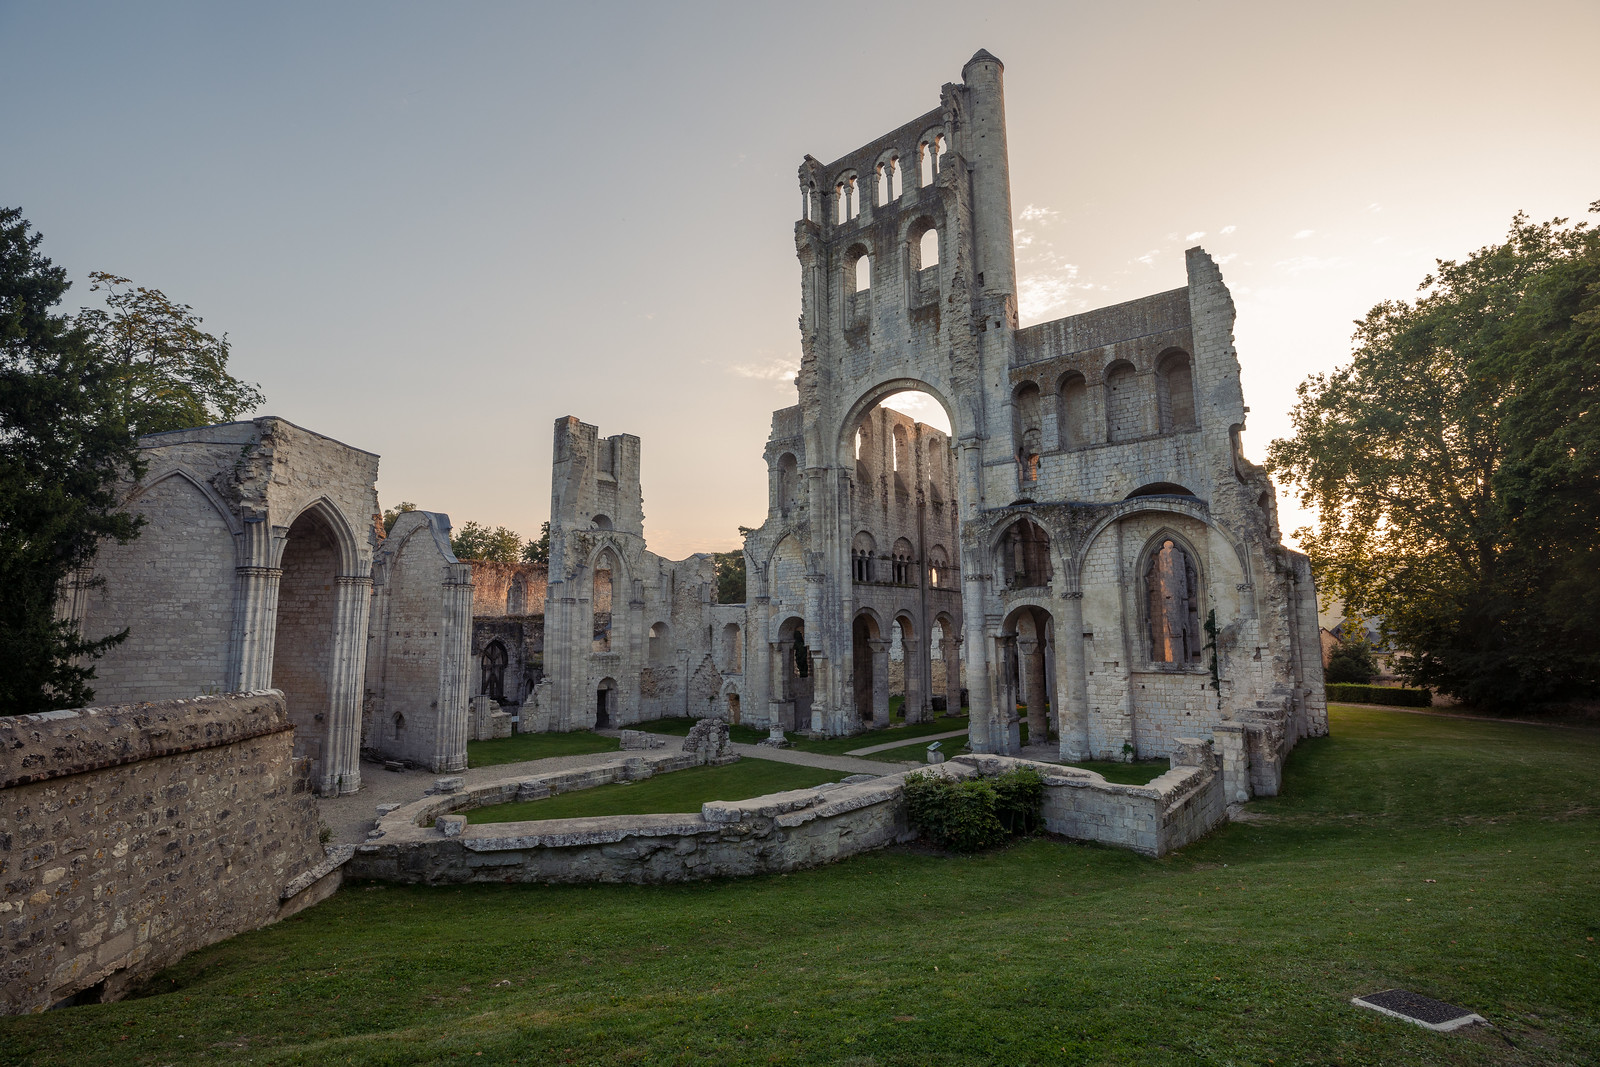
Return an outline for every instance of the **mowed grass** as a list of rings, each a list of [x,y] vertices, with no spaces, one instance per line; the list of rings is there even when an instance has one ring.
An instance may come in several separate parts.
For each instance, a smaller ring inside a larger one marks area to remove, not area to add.
[[[518,734],[507,738],[468,742],[468,768],[500,765],[558,756],[566,756],[620,750],[620,739],[582,731],[563,733],[538,733]]]
[[[1332,737],[1303,742],[1287,763],[1284,795],[1250,804],[1252,816],[1160,861],[1113,849],[1038,839],[963,859],[896,849],[793,875],[672,886],[477,886],[458,889],[356,885],[291,920],[195,953],[151,982],[146,998],[0,1021],[0,1062],[7,1064],[461,1064],[465,1063],[842,1064],[1591,1065],[1600,1061],[1600,824],[1595,810],[1600,731],[1507,725],[1335,707]],[[1441,1035],[1350,1006],[1350,997],[1398,985],[1475,1009],[1497,1026]]]
[[[845,773],[757,759],[745,759],[723,766],[699,767],[658,775],[636,782],[599,786],[532,801],[505,803],[466,811],[469,824],[618,815],[699,812],[704,802],[716,800],[741,800],[770,793],[804,788],[840,780]]]
[[[929,722],[867,731],[853,736],[812,740],[793,734],[789,735],[795,749],[806,752],[829,755],[843,755],[852,750],[902,740],[910,743],[927,735],[967,729],[969,724],[968,716],[941,716]]]

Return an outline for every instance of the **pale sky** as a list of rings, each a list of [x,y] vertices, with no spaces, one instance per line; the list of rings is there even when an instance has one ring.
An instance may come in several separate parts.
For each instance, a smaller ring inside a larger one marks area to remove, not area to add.
[[[1183,285],[1183,248],[1200,243],[1217,258],[1236,299],[1251,458],[1286,431],[1296,384],[1347,359],[1352,323],[1379,300],[1409,298],[1433,264],[1503,238],[1512,215],[1581,217],[1600,193],[1600,3],[1542,0],[1520,3],[962,3],[308,4],[0,3],[0,204],[20,207],[76,281],[67,305],[89,303],[86,273],[107,269],[189,304],[233,344],[233,372],[264,387],[270,413],[381,455],[379,497],[533,534],[549,512],[551,424],[565,414],[641,438],[649,547],[669,557],[736,546],[736,527],[765,518],[764,446],[771,410],[792,404],[799,356],[796,168],[806,152],[829,161],[937,105],[939,89],[980,46],[1004,60],[1023,325]],[[1286,506],[1285,531],[1306,519]]]

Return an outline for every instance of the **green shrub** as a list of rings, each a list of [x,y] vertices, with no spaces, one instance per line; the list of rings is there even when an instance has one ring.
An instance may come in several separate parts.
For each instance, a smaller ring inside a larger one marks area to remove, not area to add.
[[[1034,832],[1042,822],[1043,782],[1033,768],[1019,768],[988,780],[977,778],[961,780],[923,772],[907,775],[905,785],[909,820],[913,828],[940,847],[959,852],[974,852],[996,845],[1010,835]]]
[[[1352,637],[1335,648],[1330,654],[1325,672],[1325,680],[1331,684],[1349,684],[1368,685],[1377,671],[1377,666],[1370,646],[1359,635]]]
[[[1334,702],[1360,703],[1415,707],[1426,707],[1431,705],[1431,693],[1426,689],[1418,689],[1348,684],[1326,684],[1327,700]]]
[[[995,812],[996,816],[1009,835],[1033,834],[1042,823],[1043,779],[1033,767],[1020,767],[996,777],[992,783],[997,798]]]

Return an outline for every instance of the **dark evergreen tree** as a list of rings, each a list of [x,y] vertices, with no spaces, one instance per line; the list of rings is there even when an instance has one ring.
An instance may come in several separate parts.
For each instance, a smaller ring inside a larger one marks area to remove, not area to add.
[[[0,208],[0,714],[21,714],[86,704],[92,699],[90,660],[125,638],[127,632],[90,638],[54,618],[54,604],[66,578],[92,561],[99,541],[107,537],[125,543],[137,535],[139,520],[117,510],[116,482],[140,471],[137,446],[120,402],[111,368],[83,328],[55,310],[68,286],[64,271],[39,253],[40,239],[16,208]]]

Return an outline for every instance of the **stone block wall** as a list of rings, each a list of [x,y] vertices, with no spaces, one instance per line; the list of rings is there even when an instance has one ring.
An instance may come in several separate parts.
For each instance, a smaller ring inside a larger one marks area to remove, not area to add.
[[[349,869],[353,875],[403,883],[458,884],[475,882],[606,883],[659,883],[790,871],[821,865],[910,839],[903,788],[907,771],[863,781],[854,780],[738,801],[706,803],[699,814],[658,814],[468,825],[455,812],[666,773],[700,761],[691,753],[633,756],[580,770],[486,783],[461,794],[427,798],[382,817],[376,838],[358,847]],[[964,756],[922,771],[958,777],[991,776],[1022,765],[1036,768],[1045,779],[1044,822],[1048,832],[1161,856],[1202,836],[1227,819],[1222,774],[1209,741],[1182,738],[1175,744],[1173,769],[1145,786],[1114,785],[1090,771],[1000,756]]]
[[[37,1012],[74,995],[110,1000],[194,949],[264,925],[303,904],[306,892],[325,896],[329,885],[315,806],[308,792],[295,791],[291,766],[293,734],[281,692],[266,691],[154,703],[97,707],[0,719],[0,1012]]]

